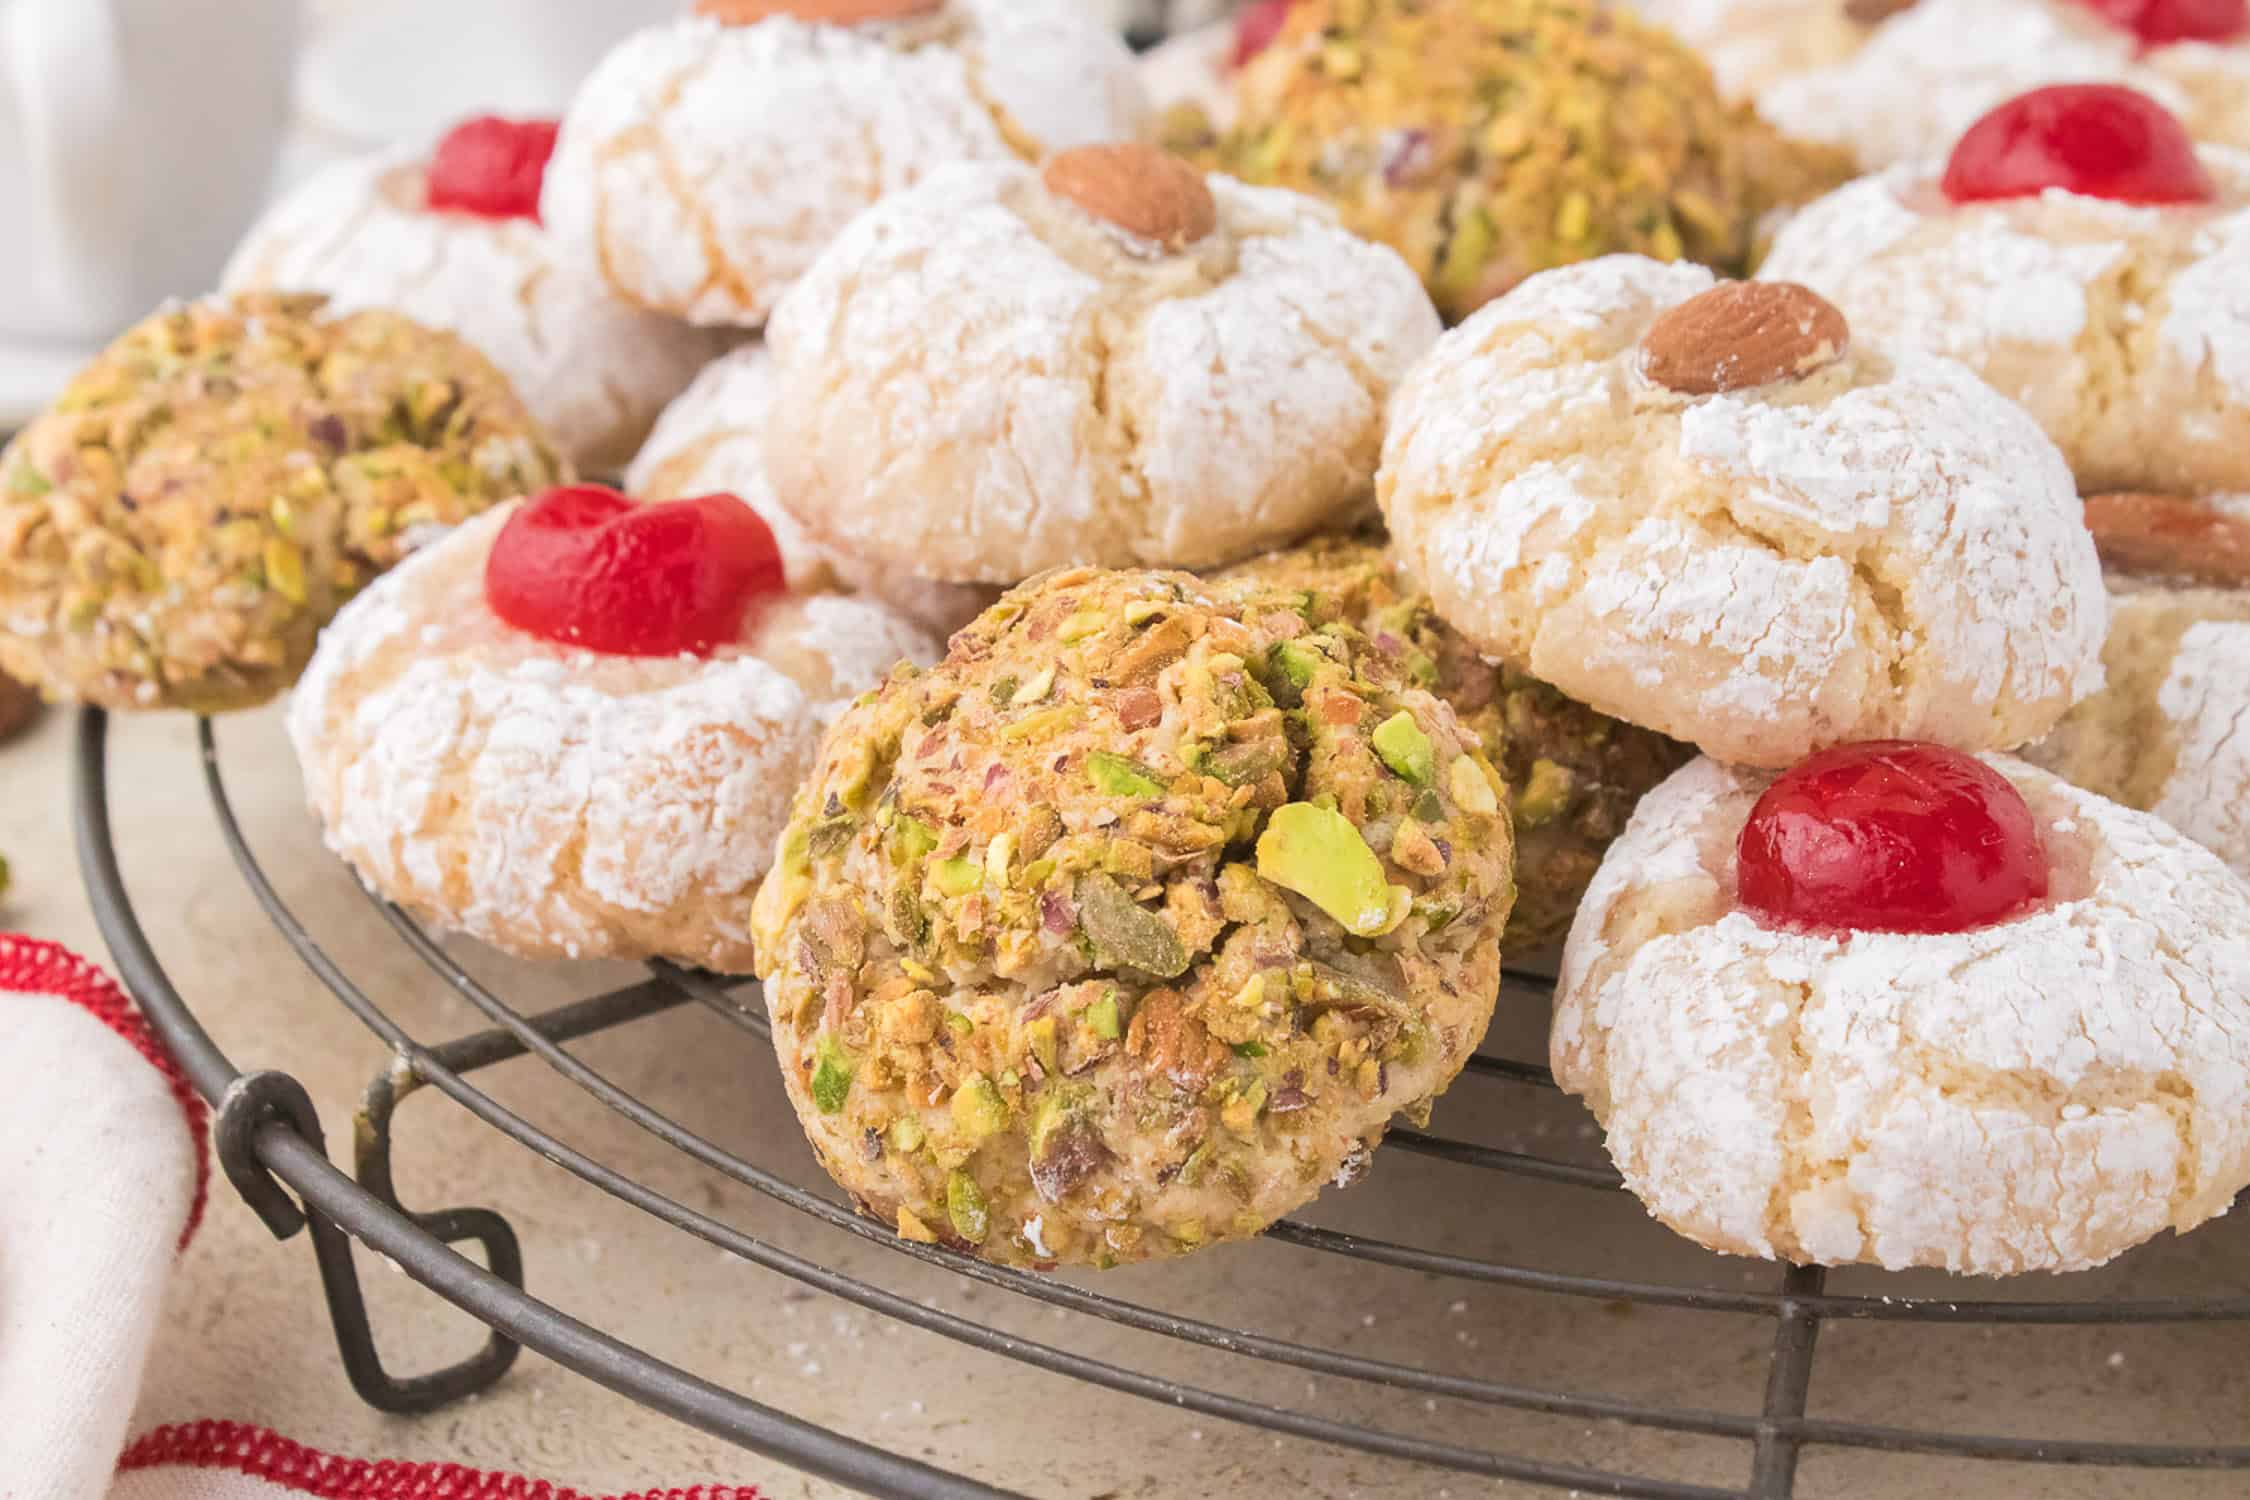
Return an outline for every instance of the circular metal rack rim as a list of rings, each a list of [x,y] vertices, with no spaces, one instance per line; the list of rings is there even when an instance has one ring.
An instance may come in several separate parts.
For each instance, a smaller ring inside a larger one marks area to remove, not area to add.
[[[216,1146],[231,1181],[281,1239],[310,1228],[347,1371],[362,1396],[387,1411],[428,1411],[492,1384],[524,1346],[658,1411],[817,1476],[872,1494],[906,1497],[1003,1497],[1009,1493],[823,1428],[695,1376],[527,1294],[511,1229],[488,1209],[414,1213],[401,1208],[389,1172],[389,1110],[411,1089],[433,1086],[479,1119],[593,1186],[737,1256],[898,1322],[1053,1373],[1209,1417],[1447,1470],[1647,1500],[1787,1500],[1802,1449],[1821,1446],[2017,1462],[2187,1469],[2250,1469],[2250,1444],[2191,1445],[1980,1435],[1821,1419],[1805,1414],[1819,1326],[1831,1320],[2000,1325],[2112,1325],[2250,1320],[2250,1295],[2095,1301],[1966,1300],[1829,1295],[1817,1268],[1786,1269],[1773,1292],[1622,1281],[1521,1267],[1283,1221],[1267,1237],[1310,1251],[1522,1291],[1770,1318],[1776,1325],[1765,1400],[1756,1414],[1700,1409],[1448,1374],[1224,1327],[901,1239],[830,1198],[801,1189],[687,1129],[577,1060],[565,1042],[693,1003],[756,1039],[768,1036],[763,1013],[737,996],[751,987],[654,963],[643,982],[527,1017],[472,977],[406,914],[370,896],[405,945],[494,1027],[434,1045],[413,1038],[348,978],[283,902],[251,851],[228,796],[210,720],[198,723],[203,774],[221,835],[251,892],[308,969],[395,1054],[356,1120],[357,1177],[329,1162],[309,1097],[284,1073],[241,1073],[207,1034],[157,958],[128,895],[109,817],[106,715],[88,708],[78,719],[75,828],[88,897],[122,978],[217,1115]],[[468,1081],[476,1069],[530,1053],[606,1106],[699,1163],[834,1230],[1033,1301],[1203,1348],[1433,1397],[1748,1443],[1748,1485],[1735,1490],[1519,1457],[1254,1402],[998,1331],[825,1267],[667,1197],[560,1141]],[[381,1369],[351,1260],[356,1239],[495,1331],[484,1352],[447,1370],[399,1380]],[[1388,1144],[1467,1167],[1611,1192],[1619,1183],[1609,1170],[1400,1130]],[[1539,1064],[1478,1057],[1465,1077],[1506,1087],[1553,1088]],[[488,1266],[452,1247],[480,1241]]]

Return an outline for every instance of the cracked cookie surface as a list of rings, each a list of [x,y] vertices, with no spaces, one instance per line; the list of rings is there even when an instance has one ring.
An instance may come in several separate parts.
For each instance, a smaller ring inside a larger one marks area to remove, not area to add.
[[[328,316],[319,298],[254,295],[174,306],[136,325],[85,369],[0,457],[0,666],[53,695],[116,709],[179,708],[208,713],[254,706],[286,690],[312,652],[316,633],[347,599],[406,554],[422,535],[554,482],[563,467],[503,376],[468,344],[385,311]]]
[[[1763,927],[1734,905],[1735,843],[1767,778],[1699,759],[1645,799],[1595,881],[1567,952],[1551,1042],[1556,1079],[1594,1109],[1628,1185],[1661,1221],[1712,1249],[1805,1263],[1928,1266],[1985,1276],[2091,1268],[2169,1228],[2184,1232],[2223,1212],[2250,1179],[2250,885],[2154,817],[2117,806],[2016,760],[1985,757],[2030,803],[2053,868],[2051,897],[2035,912],[1962,934],[1813,936]]]
[[[1402,572],[1379,539],[1326,538],[1252,560],[1213,578],[1215,587],[1244,586],[1296,596],[1309,618],[1359,629],[1371,650],[1450,704],[1502,777],[1514,823],[1517,897],[1503,942],[1510,959],[1561,943],[1606,848],[1622,830],[1638,799],[1695,754],[1678,742],[1597,713],[1520,670],[1487,662],[1467,640],[1440,618],[1428,599]]]
[[[627,473],[627,490],[645,500],[658,501],[729,492],[746,502],[771,529],[781,550],[790,586],[800,592],[840,587],[877,597],[943,639],[968,622],[997,597],[991,588],[929,581],[907,568],[880,565],[819,545],[777,499],[766,465],[766,430],[774,399],[773,361],[762,343],[751,343],[711,363],[664,412]]]
[[[852,698],[903,659],[934,660],[936,642],[876,603],[830,596],[786,597],[756,607],[740,638],[705,657],[613,657],[565,647],[505,625],[485,602],[484,567],[513,504],[478,518],[428,547],[345,608],[328,630],[290,705],[288,728],[329,845],[376,891],[425,918],[524,958],[668,958],[725,973],[751,970],[750,909],[798,780],[810,769],[821,732]]]
[[[2038,736],[2097,685],[2106,607],[2098,560],[2066,464],[2029,417],[1954,361],[1855,339],[1835,360],[1799,378],[1690,398],[1642,373],[1642,341],[1665,314],[1715,285],[1704,269],[1620,255],[1541,275],[1451,333],[1401,385],[1377,489],[1400,557],[1446,618],[1480,648],[1607,714],[1666,733],[1731,762],[1780,768],[1823,746],[1869,738],[1916,737],[1966,749],[2012,748]]]
[[[1805,283],[1834,302],[1864,336],[1957,359],[2029,410],[2070,461],[2082,491],[2250,491],[2250,152],[2206,146],[2198,154],[2218,194],[2213,202],[2168,206],[2123,204],[2052,189],[2035,197],[1955,205],[1941,193],[1938,165],[1906,165],[1861,180],[1804,209],[1781,230],[1760,276]]]
[[[951,161],[1031,159],[1072,145],[1137,138],[1147,119],[1130,52],[1068,0],[949,0],[931,14],[854,26],[818,24],[779,14],[746,26],[693,17],[638,33],[614,50],[580,89],[562,130],[543,199],[546,222],[570,254],[632,301],[704,325],[759,326],[784,291],[857,213]]]
[[[1024,584],[960,634],[936,671],[897,675],[838,720],[803,791],[756,912],[761,974],[788,1093],[824,1166],[867,1212],[905,1234],[1012,1263],[1106,1265],[1176,1254],[1251,1234],[1361,1169],[1395,1113],[1420,1119],[1481,1041],[1497,1000],[1501,937],[1511,901],[1511,835],[1498,777],[1447,704],[1407,680],[1356,631],[1320,619],[1289,594],[1220,596],[1187,574],[1076,569]]]
[[[887,201],[855,223],[788,298],[769,331],[780,387],[768,456],[779,495],[805,528],[839,551],[938,578],[1007,584],[1060,565],[1203,567],[1235,561],[1349,517],[1364,507],[1391,389],[1438,333],[1438,319],[1415,275],[1390,251],[1351,236],[1312,199],[1208,177],[1216,227],[1171,254],[1121,231],[1053,192],[1028,166],[963,165]]]
[[[236,251],[221,283],[230,292],[263,291],[325,294],[334,313],[383,308],[459,335],[493,361],[572,463],[587,473],[611,473],[625,465],[662,410],[726,344],[721,337],[645,312],[618,299],[599,281],[561,263],[543,227],[535,221],[433,211],[426,204],[425,164],[419,152],[392,151],[323,168],[268,212]]]

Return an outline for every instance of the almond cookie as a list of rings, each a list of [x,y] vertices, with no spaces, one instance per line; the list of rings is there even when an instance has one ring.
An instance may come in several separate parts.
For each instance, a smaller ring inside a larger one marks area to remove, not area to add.
[[[1516,839],[1516,900],[1503,940],[1510,958],[1561,943],[1605,849],[1620,832],[1639,798],[1693,756],[1693,750],[1663,736],[1601,715],[1523,672],[1488,662],[1436,613],[1427,597],[1402,574],[1380,539],[1326,538],[1253,560],[1213,579],[1215,585],[1287,593],[1318,628],[1357,630],[1371,651],[1447,702],[1493,764],[1506,787]]]
[[[2250,717],[2250,496],[2188,498],[2111,493],[2090,498],[2086,509],[2107,567],[2113,602],[2104,691],[2074,709],[2047,738],[2024,751],[2026,758],[2087,789],[2158,815],[2250,877],[2250,735],[2242,732]]]
[[[1071,563],[1200,567],[1238,560],[1364,511],[1392,385],[1438,335],[1438,319],[1414,274],[1390,251],[1352,237],[1312,199],[1205,176],[1150,146],[1065,152],[1040,170],[1018,165],[958,165],[885,202],[855,223],[783,304],[769,332],[779,392],[768,455],[777,492],[805,529],[832,550],[934,578],[1004,584]]]
[[[2044,90],[2004,106],[1963,138],[1947,163],[1894,167],[1809,206],[1782,229],[1760,275],[1809,285],[1836,304],[1862,336],[1958,359],[2030,411],[2070,462],[2082,490],[2250,491],[2250,153],[2190,145],[2175,123],[2144,97],[2104,87]],[[2026,135],[2054,143],[2027,169]]]
[[[1496,776],[1450,709],[1345,630],[1318,630],[1291,595],[1217,597],[1186,574],[1072,569],[1022,585],[960,634],[935,672],[897,675],[837,722],[803,791],[756,912],[761,974],[788,1093],[823,1165],[866,1211],[905,1235],[1013,1264],[1112,1266],[1248,1236],[1363,1169],[1395,1113],[1422,1119],[1482,1040],[1498,996],[1499,942],[1511,902],[1509,825]]]
[[[286,690],[312,652],[315,635],[343,602],[432,531],[556,480],[562,465],[502,375],[468,344],[385,311],[329,316],[319,298],[257,294],[172,307],[135,326],[92,363],[0,456],[0,667],[56,696],[114,709],[180,708],[206,713],[254,706]]]
[[[644,508],[602,491],[561,491],[481,517],[426,549],[349,606],[329,629],[290,706],[288,727],[329,844],[375,891],[427,920],[525,958],[663,958],[731,974],[752,968],[750,905],[827,722],[903,658],[934,660],[935,642],[875,602],[786,594],[771,536],[731,497]]]
[[[761,343],[751,343],[712,363],[666,411],[627,474],[627,489],[644,499],[661,501],[717,492],[731,493],[749,504],[776,535],[792,589],[802,592],[844,588],[873,595],[944,639],[997,598],[992,589],[927,581],[904,569],[879,567],[817,546],[776,498],[766,470],[765,433],[774,388],[772,359]]]
[[[1787,140],[1748,109],[1723,104],[1704,62],[1669,34],[1595,0],[1300,0],[1236,78],[1237,118],[1215,153],[1217,165],[1246,181],[1305,191],[1335,204],[1347,228],[1396,248],[1422,276],[1445,317],[1456,321],[1539,270],[1625,250],[1745,270],[1759,221],[1775,206],[1806,201],[1851,175],[1846,153]]]
[[[2009,748],[2037,737],[2097,684],[2106,611],[2098,560],[2064,462],[2029,417],[1953,361],[1857,340],[1836,310],[1805,289],[1778,283],[1722,283],[1699,268],[1617,256],[1538,276],[1449,335],[1399,390],[1378,491],[1401,558],[1447,619],[1479,648],[1605,713],[1656,729],[1731,762],[1779,768],[1826,744],[1901,734],[1972,748]]]
[[[1977,118],[2014,95],[2055,84],[2112,83],[2146,92],[2183,117],[2195,139],[2250,148],[2250,8],[2232,0],[2194,7],[2149,4],[2140,0],[1658,0],[1642,0],[1641,11],[1677,31],[1709,59],[1729,97],[1746,100],[1778,127],[1801,139],[1847,148],[1870,170],[1940,155]]]
[[[582,86],[564,124],[544,200],[546,222],[567,251],[632,302],[704,325],[759,326],[783,293],[857,213],[951,161],[1033,159],[1070,146],[1140,135],[1149,120],[1130,52],[1069,0],[701,0],[695,16],[642,32],[621,43]]]
[[[1829,1265],[1860,1262],[1994,1275],[2094,1267],[2169,1228],[2182,1233],[2225,1211],[2250,1178],[2250,885],[2166,825],[2009,759],[1891,743],[1831,751],[1778,780],[1698,760],[1645,799],[1596,878],[1567,951],[1551,1041],[1556,1079],[1593,1108],[1627,1184],[1667,1226],[1722,1252]]]
[[[537,218],[537,193],[554,127],[478,119],[458,128],[430,158],[417,151],[393,151],[329,166],[284,199],[247,236],[224,275],[227,290],[325,293],[334,312],[384,308],[459,335],[493,360],[573,464],[588,472],[613,473],[628,461],[662,409],[724,345],[719,337],[634,308],[560,258]]]

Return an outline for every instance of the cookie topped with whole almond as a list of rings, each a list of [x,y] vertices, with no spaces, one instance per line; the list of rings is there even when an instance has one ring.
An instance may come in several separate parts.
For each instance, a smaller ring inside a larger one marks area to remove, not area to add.
[[[2037,737],[2097,684],[2105,607],[2098,562],[2065,463],[2030,418],[1956,362],[1868,339],[1836,306],[1801,285],[1718,282],[1702,268],[1617,256],[1537,276],[1448,335],[1406,380],[1395,399],[1377,492],[1401,558],[1448,620],[1484,652],[1603,712],[1687,741],[1728,762],[1773,767],[1842,741],[1906,735],[1973,750],[2013,747]]]
[[[2082,491],[2250,491],[2250,153],[2194,144],[2179,122],[2151,98],[2115,86],[2073,85],[2031,92],[1992,111],[1962,136],[1947,159],[1894,168],[1815,202],[1783,229],[1761,274],[1815,287],[1867,335],[1960,360],[2032,413],[2070,461]]]
[[[1130,52],[1075,0],[700,0],[694,15],[640,32],[618,46],[583,85],[563,125],[543,200],[546,222],[567,251],[631,302],[702,325],[759,326],[791,283],[858,212],[949,162],[1034,160],[1067,147],[1140,135],[1149,113]]]
[[[2025,752],[2027,758],[2086,788],[2161,817],[2250,877],[2250,737],[2238,732],[2250,710],[2250,495],[2191,497],[2110,492],[2088,498],[2085,512],[2102,554],[2113,600],[2104,690],[2072,711],[2050,736]]]
[[[768,332],[776,392],[766,451],[775,492],[803,529],[835,554],[947,581],[1007,584],[1062,565],[1204,567],[1238,560],[1364,514],[1392,387],[1439,335],[1439,319],[1417,276],[1393,251],[1352,236],[1315,200],[1203,173],[1150,145],[1106,145],[1058,154],[1042,167],[961,163],[859,218],[783,301]]]

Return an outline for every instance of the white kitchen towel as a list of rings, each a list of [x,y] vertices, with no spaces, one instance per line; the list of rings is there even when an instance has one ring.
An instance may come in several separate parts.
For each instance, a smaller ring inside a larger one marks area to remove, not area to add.
[[[210,1421],[160,1428],[126,1445],[127,1428],[176,1258],[189,1249],[209,1178],[208,1113],[125,995],[100,971],[56,944],[0,933],[0,1051],[10,1075],[0,1094],[0,1500],[570,1500],[597,1500],[546,1482],[440,1464],[381,1462],[326,1455],[244,1422]],[[607,1500],[761,1500],[748,1486],[661,1488]]]

